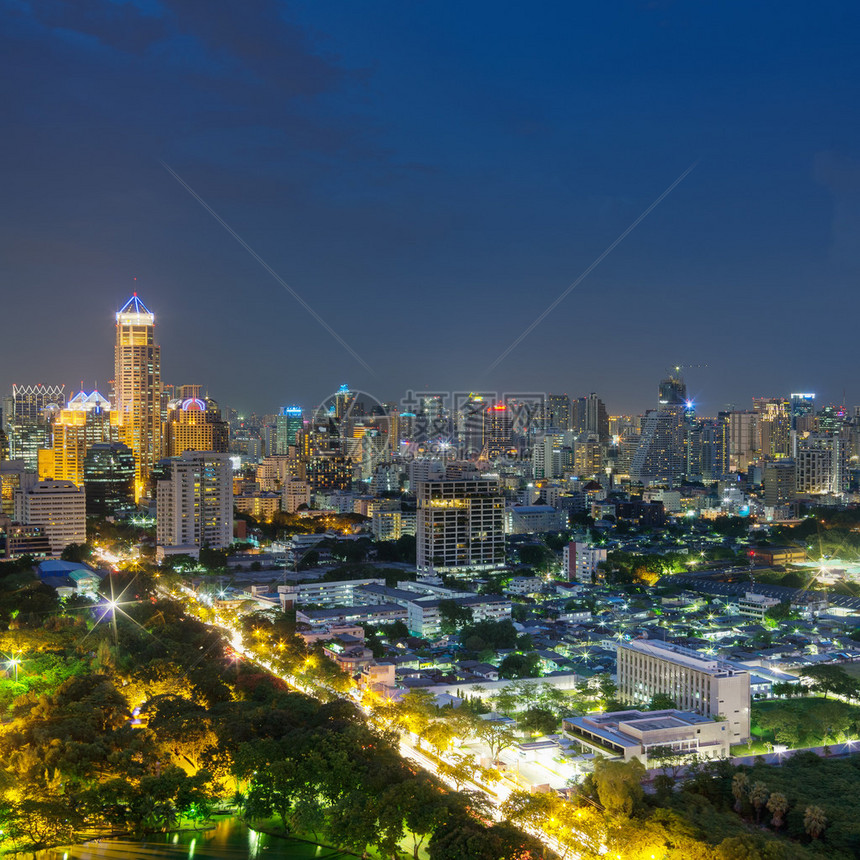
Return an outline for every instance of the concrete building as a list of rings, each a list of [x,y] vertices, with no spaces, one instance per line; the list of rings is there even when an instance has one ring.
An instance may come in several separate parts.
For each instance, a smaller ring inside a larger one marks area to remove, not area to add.
[[[407,607],[408,612],[407,625],[412,634],[422,638],[432,638],[441,635],[442,615],[440,609],[441,600],[436,598],[412,600]],[[495,595],[477,595],[472,597],[454,599],[459,606],[470,609],[475,622],[490,620],[495,621],[509,619],[511,615],[511,600]]]
[[[750,673],[733,667],[721,660],[705,657],[696,651],[660,641],[637,640],[617,644],[617,675],[618,695],[621,700],[635,706],[647,703],[657,693],[669,695],[680,709],[711,717],[720,716],[728,723],[732,743],[746,741],[750,734]]]
[[[753,618],[760,622],[764,619],[768,610],[779,605],[781,601],[777,598],[751,592],[747,592],[743,597],[739,597],[738,602],[738,610],[739,614],[745,617]]]
[[[648,712],[635,710],[590,714],[579,717],[571,717],[563,719],[563,730],[567,736],[588,749],[628,761],[637,758],[647,767],[657,765],[647,759],[654,748],[669,748],[681,756],[696,755],[700,758],[716,759],[729,757],[732,742],[726,721],[717,721],[693,712],[672,709]]]
[[[289,605],[298,605],[309,604],[327,606],[348,606],[357,602],[355,595],[356,590],[371,584],[384,586],[385,579],[357,579],[342,581],[320,581],[293,585],[279,586],[278,592],[282,594]]]
[[[504,529],[504,497],[499,488],[498,480],[477,478],[473,480],[450,480],[442,479],[418,482],[417,493],[417,569],[420,573],[438,571],[449,573],[464,572],[468,570],[489,570],[501,567],[505,560]]]
[[[15,491],[15,520],[22,525],[41,527],[50,542],[51,553],[58,556],[70,544],[86,543],[86,504],[84,490],[70,481],[45,480]]]
[[[796,487],[796,468],[794,460],[783,460],[765,463],[763,471],[764,503],[769,507],[777,507],[791,503],[795,499]]]
[[[563,548],[563,572],[568,580],[594,584],[600,576],[598,565],[607,560],[608,553],[605,548],[593,546],[583,542],[576,542],[572,541]]]
[[[307,482],[299,479],[291,478],[287,478],[282,485],[282,506],[283,510],[289,513],[294,513],[301,507],[309,508],[311,501],[311,487]]]
[[[798,442],[795,460],[796,464],[796,491],[798,495],[806,495],[841,494],[846,490],[848,482],[847,457],[847,443],[840,435],[811,434]]]
[[[514,505],[507,508],[505,512],[505,534],[532,534],[561,531],[567,527],[567,513],[558,510],[550,505]]]
[[[198,554],[201,547],[220,549],[229,546],[232,540],[233,507],[232,484],[232,464],[229,455],[220,453],[186,451],[179,457],[165,461],[169,475],[157,482],[157,555],[162,558],[167,554],[178,553]]]

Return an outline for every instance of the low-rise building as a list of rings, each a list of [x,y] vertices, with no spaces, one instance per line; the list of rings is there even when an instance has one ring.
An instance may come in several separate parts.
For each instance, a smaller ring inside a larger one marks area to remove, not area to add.
[[[701,758],[725,758],[729,756],[732,739],[730,728],[725,721],[718,721],[693,712],[671,709],[647,712],[632,710],[593,714],[564,718],[563,730],[572,739],[588,749],[629,761],[636,757],[647,767],[656,765],[649,761],[649,755],[656,749],[670,749],[680,757],[695,755]]]
[[[746,594],[738,599],[738,610],[739,614],[745,617],[753,618],[760,622],[764,619],[769,609],[779,605],[781,601],[777,598],[752,592],[746,592]]]
[[[296,617],[298,622],[305,623],[314,628],[336,624],[341,625],[369,625],[373,626],[407,620],[407,609],[396,604],[380,604],[376,605],[346,606],[315,610],[297,610]]]
[[[408,604],[407,626],[412,634],[422,638],[432,638],[441,635],[442,615],[440,608],[441,600],[436,598],[417,599]],[[471,610],[474,622],[488,620],[496,621],[511,618],[511,601],[507,598],[494,595],[474,595],[476,596],[454,599],[458,605]]]

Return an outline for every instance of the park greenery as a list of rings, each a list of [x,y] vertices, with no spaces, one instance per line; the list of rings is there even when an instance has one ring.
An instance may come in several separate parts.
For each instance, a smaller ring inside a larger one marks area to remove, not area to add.
[[[179,602],[161,599],[145,573],[114,576],[115,614],[108,600],[61,602],[26,569],[26,564],[0,565],[1,651],[8,656],[6,677],[0,680],[0,849],[34,849],[110,832],[142,833],[202,825],[218,809],[233,809],[251,823],[381,859],[416,856],[424,844],[433,860],[454,857],[456,845],[478,846],[472,856],[484,858],[527,857],[535,841],[508,824],[492,824],[482,795],[454,790],[399,757],[393,734],[370,727],[356,706],[337,695],[350,681],[317,650],[305,647],[289,617],[246,616],[244,630],[286,675],[300,668],[313,697],[290,689],[256,664],[237,657],[219,631],[190,616]]]

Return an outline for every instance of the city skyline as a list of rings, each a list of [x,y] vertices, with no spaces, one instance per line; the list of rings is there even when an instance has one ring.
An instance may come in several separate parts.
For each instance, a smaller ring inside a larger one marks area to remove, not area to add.
[[[343,382],[331,386],[331,392],[314,400],[300,402],[300,398],[287,395],[279,402],[270,400],[263,404],[252,404],[243,410],[240,403],[229,402],[219,395],[218,383],[208,379],[190,381],[184,377],[164,381],[161,373],[162,384],[177,387],[189,385],[202,386],[202,392],[216,400],[222,407],[234,409],[243,417],[255,414],[259,416],[275,415],[287,406],[301,407],[308,416],[346,389],[369,396],[379,404],[395,403],[405,411],[415,411],[409,406],[419,394],[439,393],[451,407],[458,397],[474,391],[502,402],[508,397],[521,397],[527,393],[513,388],[492,390],[486,387],[481,389],[453,388],[447,391],[432,387],[422,388],[412,385],[395,395],[379,396],[372,390],[364,390]],[[699,417],[715,417],[719,412],[731,410],[742,411],[753,410],[753,399],[780,397],[787,399],[799,390],[754,393],[747,404],[736,400],[708,409],[708,399],[695,393],[697,387],[694,383],[689,392],[689,400]],[[88,386],[85,378],[79,380],[79,387],[50,377],[47,383],[29,381],[13,382],[7,387],[7,393],[15,386],[61,386],[69,398],[77,392],[95,392],[109,397],[115,385],[115,379],[101,375],[104,383],[97,383],[100,374],[90,375],[94,385]],[[158,337],[156,319],[161,313],[150,309],[134,290],[124,302],[117,303],[115,324],[118,331],[120,314],[130,307],[141,309],[147,317],[147,326],[155,333],[149,335],[160,362],[161,341]],[[685,379],[685,365],[662,368],[652,384],[653,399],[640,410],[607,408],[612,415],[638,415],[657,408],[660,401],[660,380],[677,373]],[[536,388],[527,395],[549,397],[567,394],[571,399],[582,398],[595,393],[605,402],[602,391],[596,392],[586,386],[581,392],[543,389]],[[831,405],[840,405],[840,401],[823,399],[817,392],[811,391],[816,409]],[[694,367],[695,374],[712,369],[708,367]],[[851,411],[854,405],[843,400],[844,405]]]
[[[389,15],[256,0],[238,22],[229,9],[213,17],[175,0],[163,3],[92,4],[85,15],[63,6],[3,5],[7,118],[16,131],[0,143],[9,165],[3,223],[5,311],[15,320],[40,320],[51,307],[51,340],[29,353],[32,380],[47,379],[61,365],[67,385],[103,366],[104,344],[80,334],[137,287],[158,310],[166,379],[210,379],[224,401],[247,411],[294,400],[309,404],[342,381],[386,397],[411,388],[599,392],[614,412],[640,412],[652,405],[654,383],[671,364],[709,365],[687,380],[705,415],[755,396],[814,389],[822,402],[859,401],[850,338],[824,325],[826,308],[854,311],[857,267],[857,56],[851,39],[859,10],[843,5],[816,11],[813,21],[802,4],[710,11],[663,4],[607,9],[542,8],[526,15],[494,6],[403,8]],[[486,369],[693,163],[696,169],[491,373]],[[158,162],[175,171],[374,371],[365,370]],[[27,325],[6,327],[0,389],[25,380],[8,358],[29,349]],[[823,303],[821,326],[809,326],[813,303]]]

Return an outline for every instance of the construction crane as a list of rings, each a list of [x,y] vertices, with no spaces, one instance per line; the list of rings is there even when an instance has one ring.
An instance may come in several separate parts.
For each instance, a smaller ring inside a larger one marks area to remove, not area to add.
[[[709,364],[686,364],[688,365],[679,364],[665,369],[670,374],[681,374],[681,371],[685,369],[696,369],[709,367]]]

